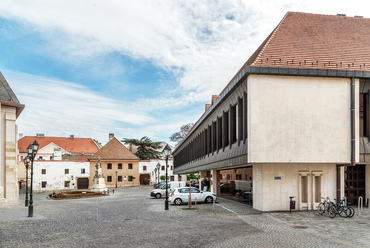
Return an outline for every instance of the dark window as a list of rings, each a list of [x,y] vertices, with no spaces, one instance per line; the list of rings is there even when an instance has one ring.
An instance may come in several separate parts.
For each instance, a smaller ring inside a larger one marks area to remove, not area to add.
[[[243,140],[244,136],[243,135],[243,98],[239,98],[238,101],[238,132],[238,136],[237,138],[239,142],[239,145],[242,140]]]
[[[122,176],[118,176],[118,182],[122,182]]]
[[[189,188],[183,188],[178,190],[180,194],[181,193],[189,193]]]
[[[243,132],[244,142],[245,142],[248,136],[247,129],[247,113],[248,115],[247,108],[247,95],[244,91],[243,106]]]
[[[42,169],[42,174],[46,174],[46,169]]]
[[[219,117],[217,120],[217,150],[221,149],[223,144],[222,133],[222,117]]]
[[[129,163],[128,165],[128,169],[132,169],[133,166],[132,163]]]
[[[118,163],[118,169],[122,169],[122,163]]]
[[[171,172],[173,170],[173,166],[171,166],[170,168]]]
[[[42,188],[46,188],[47,182],[48,181],[42,181]]]
[[[112,182],[112,176],[107,176],[107,182]]]
[[[224,148],[229,145],[229,112],[224,112],[223,115],[224,124],[223,127],[223,131],[224,139],[223,137],[224,144],[223,146]]]
[[[170,176],[170,181],[174,181],[174,176]]]
[[[65,181],[64,183],[64,187],[68,188],[69,186],[70,188],[70,181]]]
[[[85,169],[81,169],[81,174],[85,174]]]
[[[69,169],[65,169],[65,174],[69,174]]]
[[[128,176],[128,181],[132,181],[132,179],[133,181],[132,176]]]
[[[216,127],[216,122],[213,122],[212,125],[212,150],[213,152],[217,150],[217,146],[216,135],[217,134],[216,130],[217,132]]]
[[[230,106],[230,145],[236,142],[237,140],[236,133],[237,135],[236,129],[237,125],[236,120],[236,105],[232,106]]]
[[[110,163],[107,164],[107,169],[112,169],[112,164]]]
[[[43,157],[41,156],[39,156],[39,160],[43,160]]]
[[[143,171],[146,171],[147,170],[147,166],[143,166]]]

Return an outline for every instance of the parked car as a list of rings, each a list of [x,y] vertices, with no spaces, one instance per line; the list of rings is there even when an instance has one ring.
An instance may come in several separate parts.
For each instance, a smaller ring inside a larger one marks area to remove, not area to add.
[[[188,203],[189,196],[189,192],[190,188],[188,187],[180,187],[182,188],[177,188],[172,191],[169,198],[169,202],[173,204],[179,205],[183,203]],[[191,188],[191,201],[193,202],[197,201],[198,202],[212,203],[212,202],[217,200],[217,198],[216,194],[209,192],[204,192],[196,188]]]
[[[223,192],[229,192],[229,183],[221,183],[220,186],[220,191]]]
[[[154,190],[150,193],[151,197],[160,198],[163,196],[163,198],[166,194],[166,185],[164,184],[162,184],[159,188]],[[183,187],[185,186],[185,182],[183,181],[172,181],[167,184],[168,192],[170,193],[175,188],[179,187]]]

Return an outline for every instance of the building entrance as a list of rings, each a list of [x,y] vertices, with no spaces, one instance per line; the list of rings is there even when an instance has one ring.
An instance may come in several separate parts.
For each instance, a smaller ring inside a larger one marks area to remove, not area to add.
[[[347,166],[345,170],[345,195],[347,199],[348,204],[355,205],[359,204],[358,203],[358,199],[361,195],[365,201],[365,180],[366,176],[365,165],[357,164],[359,165],[353,166]]]
[[[251,165],[250,167],[246,167],[233,169],[223,170],[220,171],[220,197],[226,198],[232,200],[244,203],[253,206],[253,177],[252,179],[253,172],[253,168]]]

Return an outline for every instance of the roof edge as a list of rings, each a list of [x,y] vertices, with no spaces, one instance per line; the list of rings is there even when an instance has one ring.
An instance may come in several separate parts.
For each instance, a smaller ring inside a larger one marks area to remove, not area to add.
[[[294,68],[284,67],[267,67],[249,66],[245,66],[234,78],[225,88],[213,105],[203,114],[190,131],[185,138],[177,145],[172,153],[173,154],[183,145],[194,132],[205,120],[209,116],[217,109],[232,92],[236,88],[251,74],[256,75],[266,75],[289,76],[321,77],[346,78],[355,78],[370,79],[370,71],[337,70],[325,69]]]

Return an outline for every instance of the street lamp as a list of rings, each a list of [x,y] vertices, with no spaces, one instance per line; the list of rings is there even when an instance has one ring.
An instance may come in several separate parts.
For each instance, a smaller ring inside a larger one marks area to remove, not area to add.
[[[168,180],[167,175],[168,171],[167,173],[168,163],[168,157],[169,157],[171,153],[171,149],[168,145],[167,143],[164,149],[163,148],[163,153],[166,159],[166,195],[165,206],[165,210],[169,210],[168,205],[168,192],[167,188],[168,184],[167,186]]]
[[[160,173],[160,168],[161,166],[159,162],[158,162],[156,166],[158,174],[158,183],[159,185]]]
[[[117,187],[117,173],[119,172],[115,171],[116,177],[116,189]]]
[[[156,188],[158,186],[157,181],[157,177],[156,179],[157,175],[157,168],[155,168],[154,171],[155,178]]]
[[[25,207],[28,207],[28,171],[30,160],[28,156],[24,159],[24,163],[26,168],[26,192],[25,203]]]
[[[37,153],[39,146],[39,145],[36,140],[31,144],[29,145],[27,149],[28,157],[31,161],[31,176],[30,195],[30,199],[29,206],[28,217],[33,217],[33,163]]]

